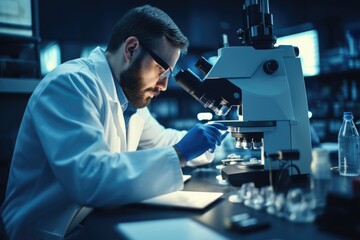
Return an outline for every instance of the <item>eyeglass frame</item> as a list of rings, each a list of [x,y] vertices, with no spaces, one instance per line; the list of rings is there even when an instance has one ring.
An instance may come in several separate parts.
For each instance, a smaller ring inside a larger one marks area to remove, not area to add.
[[[151,50],[145,46],[143,45],[141,45],[144,50],[146,50],[155,61],[158,64],[165,70],[159,77],[160,79],[169,78],[173,76],[173,71],[169,65],[159,56]]]

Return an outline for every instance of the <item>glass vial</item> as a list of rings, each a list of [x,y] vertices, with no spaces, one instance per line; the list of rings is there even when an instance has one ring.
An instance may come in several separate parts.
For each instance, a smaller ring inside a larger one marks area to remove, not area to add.
[[[322,148],[314,148],[312,151],[311,174],[311,190],[315,199],[315,208],[324,208],[326,204],[326,199],[328,194],[331,189],[331,169],[330,171],[331,166],[329,158],[329,152]]]

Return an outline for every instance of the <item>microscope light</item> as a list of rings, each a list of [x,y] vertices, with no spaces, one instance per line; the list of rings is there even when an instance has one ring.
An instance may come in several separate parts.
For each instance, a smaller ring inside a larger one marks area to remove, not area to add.
[[[313,115],[311,111],[308,111],[308,118],[310,119]]]
[[[212,120],[213,116],[213,114],[209,112],[201,112],[197,114],[197,119],[200,121],[204,121],[204,120],[208,121]]]

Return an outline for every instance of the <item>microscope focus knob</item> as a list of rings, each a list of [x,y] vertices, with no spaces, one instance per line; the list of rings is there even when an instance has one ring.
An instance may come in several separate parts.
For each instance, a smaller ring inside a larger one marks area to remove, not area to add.
[[[276,60],[272,59],[267,61],[263,64],[263,70],[268,74],[272,74],[279,68],[279,64]]]

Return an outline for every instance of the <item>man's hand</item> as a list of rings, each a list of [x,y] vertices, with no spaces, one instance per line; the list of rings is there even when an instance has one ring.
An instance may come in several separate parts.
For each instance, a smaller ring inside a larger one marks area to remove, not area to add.
[[[228,127],[220,123],[214,123],[212,124],[197,124],[188,131],[188,132],[174,147],[178,149],[182,154],[187,161],[195,158],[199,156],[210,149],[214,151],[217,144],[219,146],[228,133],[229,132],[223,133],[219,130],[226,131]]]

